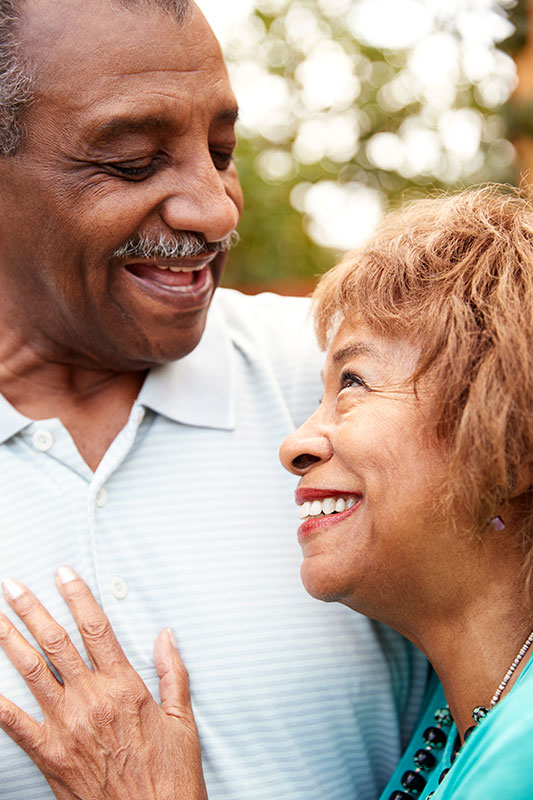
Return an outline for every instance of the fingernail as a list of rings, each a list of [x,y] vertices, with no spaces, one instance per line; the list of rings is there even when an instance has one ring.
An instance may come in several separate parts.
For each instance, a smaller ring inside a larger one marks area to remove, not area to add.
[[[167,627],[166,631],[170,641],[172,645],[176,648],[177,648],[177,641],[174,633],[172,629]]]
[[[78,576],[76,574],[70,567],[66,566],[60,566],[58,569],[56,574],[59,582],[63,584],[76,580]]]
[[[2,583],[2,587],[6,595],[13,600],[17,599],[24,591],[24,587],[19,583],[11,579],[5,579]]]

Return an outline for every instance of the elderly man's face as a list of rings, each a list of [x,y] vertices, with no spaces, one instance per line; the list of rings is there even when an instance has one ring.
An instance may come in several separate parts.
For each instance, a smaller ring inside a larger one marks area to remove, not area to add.
[[[36,66],[36,101],[26,114],[27,136],[17,155],[0,160],[0,267],[3,286],[2,316],[16,336],[45,352],[60,348],[72,361],[122,369],[137,369],[183,356],[195,347],[203,331],[208,305],[225,263],[225,253],[184,256],[179,250],[166,259],[161,252],[121,247],[133,237],[155,242],[186,231],[201,234],[208,247],[232,235],[241,212],[242,198],[232,155],[235,145],[236,105],[217,42],[202,15],[194,5],[182,24],[156,6],[144,4],[131,10],[100,0],[31,0],[23,6],[20,34],[23,48]]]

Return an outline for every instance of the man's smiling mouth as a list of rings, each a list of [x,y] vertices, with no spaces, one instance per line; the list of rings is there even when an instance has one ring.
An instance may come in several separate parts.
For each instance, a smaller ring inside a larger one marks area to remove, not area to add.
[[[126,270],[136,277],[156,284],[165,288],[177,291],[187,291],[203,281],[209,268],[205,256],[201,263],[193,265],[185,265],[176,263],[171,260],[160,260],[148,262],[144,261],[125,264]]]

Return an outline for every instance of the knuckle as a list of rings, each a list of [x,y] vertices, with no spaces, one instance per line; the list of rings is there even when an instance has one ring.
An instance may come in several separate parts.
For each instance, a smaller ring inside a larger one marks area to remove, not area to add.
[[[41,658],[36,654],[29,658],[22,669],[22,673],[25,679],[32,683],[39,682],[49,669],[42,658]]]
[[[193,737],[193,741],[197,739],[198,735],[198,731],[194,716],[189,706],[183,706],[169,703],[165,703],[161,706],[167,716],[172,717],[181,723],[183,733],[187,733]]]
[[[141,681],[138,685],[137,683],[126,684],[119,687],[117,694],[118,699],[121,705],[129,709],[140,709],[145,703],[147,699],[147,693],[143,683]]]
[[[0,725],[4,728],[12,728],[17,725],[19,720],[19,716],[18,712],[16,708],[12,706],[0,706]]]
[[[111,726],[115,720],[117,716],[116,708],[113,704],[107,701],[102,701],[93,704],[89,711],[89,720],[92,726],[97,729],[102,729]]]
[[[52,654],[52,655],[64,652],[68,647],[70,643],[70,639],[66,631],[62,628],[58,626],[54,626],[44,630],[41,636],[41,645],[45,652]]]
[[[175,702],[166,701],[162,701],[161,707],[165,712],[168,716],[172,716],[176,718],[185,720],[190,717],[190,711],[188,707],[183,705],[178,704],[174,701]]]
[[[89,640],[97,640],[107,638],[111,633],[111,627],[107,618],[90,617],[83,621],[80,628],[82,635]]]

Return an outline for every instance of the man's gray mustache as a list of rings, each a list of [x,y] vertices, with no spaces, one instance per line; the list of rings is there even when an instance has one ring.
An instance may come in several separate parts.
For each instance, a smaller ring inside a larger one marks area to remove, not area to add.
[[[136,234],[131,237],[120,247],[111,254],[115,257],[122,258],[184,258],[213,253],[226,252],[236,245],[239,240],[239,234],[235,231],[223,239],[215,242],[209,242],[202,234],[184,231],[170,236],[161,234],[156,237],[145,234]]]

